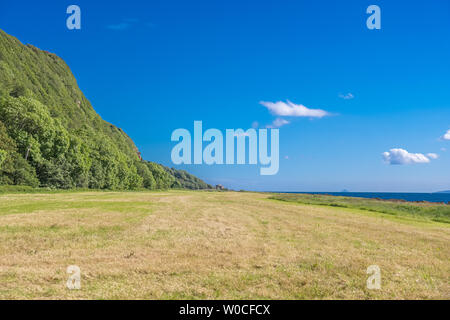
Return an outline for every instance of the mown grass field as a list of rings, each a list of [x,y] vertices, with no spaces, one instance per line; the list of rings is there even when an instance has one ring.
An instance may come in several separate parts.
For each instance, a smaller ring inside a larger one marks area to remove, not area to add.
[[[450,299],[450,224],[415,215],[389,214],[352,207],[341,207],[274,200],[269,193],[168,191],[164,192],[74,192],[39,194],[0,194],[0,298],[7,299],[293,299]],[[66,270],[68,265],[78,265],[81,270],[81,290],[70,290],[66,288],[67,275]],[[366,286],[368,265],[378,265],[381,270],[381,290],[369,290]]]
[[[278,200],[298,203],[303,204],[320,205],[344,208],[357,209],[406,218],[410,217],[414,219],[428,221],[436,221],[450,224],[450,205],[441,203],[419,202],[410,202],[398,200],[389,200],[373,199],[343,196],[335,196],[320,194],[275,194],[269,198]]]

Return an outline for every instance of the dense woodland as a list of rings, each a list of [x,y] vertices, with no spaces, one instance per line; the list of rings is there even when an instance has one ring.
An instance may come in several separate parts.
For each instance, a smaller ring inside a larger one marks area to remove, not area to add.
[[[198,189],[212,188],[211,186],[187,172],[168,168],[152,162],[142,160],[138,151],[132,140],[119,128],[101,119],[80,90],[74,77],[69,68],[62,59],[51,53],[40,50],[33,46],[21,44],[18,40],[0,30],[0,185],[23,185],[61,189],[84,188],[121,190],[142,188],[153,189],[181,188]]]

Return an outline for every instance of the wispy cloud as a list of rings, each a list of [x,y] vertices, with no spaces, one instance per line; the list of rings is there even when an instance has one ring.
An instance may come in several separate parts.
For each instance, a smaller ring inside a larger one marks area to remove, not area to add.
[[[260,104],[267,108],[272,114],[279,116],[305,117],[317,118],[321,118],[330,114],[328,112],[320,109],[310,109],[301,104],[299,105],[295,104],[288,100],[286,102],[279,101],[277,102],[269,102],[261,101]]]
[[[349,93],[345,94],[339,94],[339,97],[345,100],[349,100],[354,98],[354,95],[352,93]]]
[[[429,163],[430,161],[438,158],[438,155],[434,153],[429,153],[426,155],[419,153],[411,153],[406,150],[399,148],[394,148],[387,152],[383,152],[382,156],[385,162],[392,165],[403,165],[410,164]]]
[[[106,27],[107,29],[119,31],[126,30],[134,26],[140,22],[140,20],[136,18],[125,18],[127,19],[123,19],[120,23],[108,25]]]
[[[236,137],[247,137],[251,135],[249,133],[244,131],[245,132],[235,132],[234,135]]]
[[[125,22],[130,23],[136,23],[140,21],[138,18],[127,18],[122,20]]]
[[[110,25],[106,26],[107,29],[114,30],[125,30],[131,27],[131,24],[127,22],[120,22],[122,23]]]
[[[276,118],[271,124],[266,126],[266,128],[279,128],[285,125],[290,123],[290,122],[284,119],[280,118]]]
[[[443,136],[442,138],[445,140],[450,140],[450,130],[448,130]]]

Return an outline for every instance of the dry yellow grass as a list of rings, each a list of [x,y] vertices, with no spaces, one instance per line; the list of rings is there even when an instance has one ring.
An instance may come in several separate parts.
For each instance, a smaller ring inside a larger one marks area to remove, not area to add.
[[[269,195],[256,193],[171,191],[167,192],[101,192],[42,194],[17,194],[0,196],[0,298],[7,299],[183,299],[187,298],[224,299],[371,299],[375,298],[412,299],[449,299],[450,251],[449,247],[450,229],[446,224],[421,222],[410,219],[392,218],[362,211],[286,203],[267,199]],[[78,265],[81,269],[81,290],[66,289],[67,265]],[[381,268],[381,290],[366,289],[367,267],[374,264]]]

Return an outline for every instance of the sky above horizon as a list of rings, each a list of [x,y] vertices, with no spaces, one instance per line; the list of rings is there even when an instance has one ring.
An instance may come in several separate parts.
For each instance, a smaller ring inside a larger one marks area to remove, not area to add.
[[[222,184],[228,188],[269,191],[318,191],[431,192],[450,189],[450,2],[446,0],[419,1],[240,1],[236,0],[222,1],[144,1],[130,0],[125,2],[95,1],[1,1],[0,6],[0,28],[21,41],[57,54],[68,63],[81,89],[103,119],[120,127],[134,140],[145,159],[188,171],[213,184]],[[185,128],[193,133],[194,120],[202,120],[204,129],[216,129],[280,127],[280,165],[278,175],[260,176],[259,165],[173,165],[170,152],[176,143],[169,139],[176,128]],[[381,7],[381,30],[368,30],[366,8],[373,3]],[[81,7],[81,30],[68,30],[66,9],[71,3]]]

